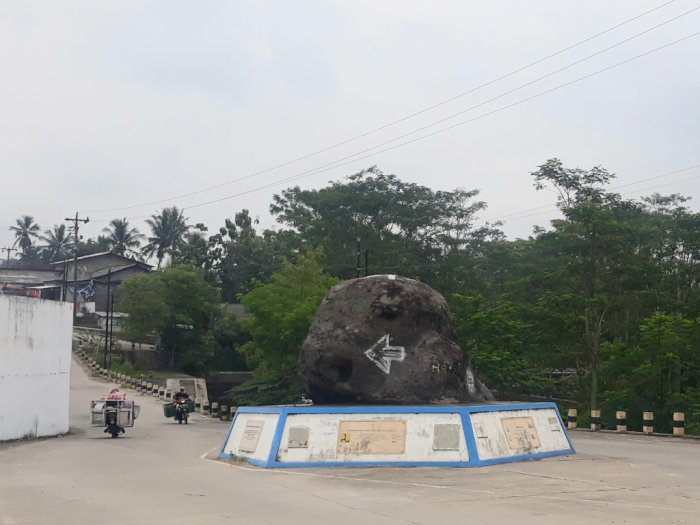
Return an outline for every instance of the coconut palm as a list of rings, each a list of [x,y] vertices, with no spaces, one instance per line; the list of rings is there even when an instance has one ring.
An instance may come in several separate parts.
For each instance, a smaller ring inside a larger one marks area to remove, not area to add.
[[[52,229],[45,231],[45,234],[39,238],[46,243],[42,248],[42,253],[50,262],[66,258],[70,255],[73,247],[73,239],[67,233],[65,224],[54,225]]]
[[[175,252],[182,246],[184,234],[188,231],[189,227],[186,223],[187,219],[183,215],[183,211],[174,206],[170,208],[164,208],[159,214],[153,215],[146,222],[149,226],[151,230],[151,235],[148,239],[148,243],[143,247],[142,252],[144,256],[149,257],[155,255],[158,261],[158,268],[160,268],[162,261],[166,254]]]
[[[131,228],[126,218],[121,219],[115,218],[110,222],[109,226],[103,229],[110,247],[113,252],[123,256],[128,252],[134,252],[140,246],[141,240],[146,237],[135,228]]]
[[[34,222],[34,216],[24,215],[22,217],[16,220],[16,226],[10,226],[9,229],[14,232],[15,237],[16,239],[12,246],[19,246],[20,251],[24,254],[26,254],[31,250],[33,243],[32,239],[38,237],[38,233],[40,230],[40,226]]]

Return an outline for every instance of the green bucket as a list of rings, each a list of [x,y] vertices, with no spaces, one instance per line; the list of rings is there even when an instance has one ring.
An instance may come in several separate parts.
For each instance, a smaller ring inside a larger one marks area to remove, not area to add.
[[[163,409],[164,415],[167,418],[175,417],[175,408],[173,403],[168,403],[163,405]]]

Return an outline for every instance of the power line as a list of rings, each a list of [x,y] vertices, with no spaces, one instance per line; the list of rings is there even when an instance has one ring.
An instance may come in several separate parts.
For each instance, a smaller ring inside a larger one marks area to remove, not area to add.
[[[700,178],[700,175],[696,175],[685,179],[674,181],[641,189],[626,192],[620,195],[629,195],[644,192],[658,188],[690,181]],[[534,210],[548,208],[548,209],[524,215],[518,216],[505,220],[505,223],[547,213],[553,208],[557,206],[555,202],[551,204],[531,209]],[[496,219],[492,222],[500,221],[500,219]],[[531,210],[523,210],[527,212]],[[644,180],[650,180],[649,178]]]
[[[313,152],[262,170],[257,171],[245,176],[201,189],[166,198],[129,206],[98,210],[88,210],[87,213],[96,213],[109,212],[132,209],[161,203],[199,194],[282,168],[328,151],[332,150],[403,122],[454,101],[535,66],[619,28],[677,1],[671,0],[593,35],[533,62],[444,100],[403,117],[368,131]],[[676,18],[663,23],[668,23]],[[647,32],[656,28],[650,28]]]
[[[609,189],[613,191],[623,188],[664,177],[681,173],[695,169],[700,168],[700,164],[696,164],[685,168],[642,179],[626,184],[613,187]],[[524,213],[556,207],[556,203],[553,203],[522,210],[499,216],[498,218],[485,219],[485,222],[496,222],[516,216],[515,219],[520,218],[518,216]],[[672,182],[670,184],[674,184],[677,182]]]
[[[623,40],[588,56],[571,63],[551,72],[503,93],[460,111],[413,130],[400,135],[376,145],[347,156],[340,159],[334,162],[346,160],[381,147],[401,139],[415,134],[457,117],[487,104],[519,91],[540,81],[550,77],[577,65],[637,38],[691,13],[700,9],[700,6],[694,8]]]
[[[395,145],[337,165],[337,161],[305,172],[244,191],[188,206],[185,209],[191,209],[216,203],[252,193],[284,183],[290,182],[348,165],[416,142],[450,130],[511,108],[543,96],[613,69],[681,42],[700,35],[699,31],[648,51],[624,60],[555,87],[535,94],[512,103],[495,109],[477,116]]]

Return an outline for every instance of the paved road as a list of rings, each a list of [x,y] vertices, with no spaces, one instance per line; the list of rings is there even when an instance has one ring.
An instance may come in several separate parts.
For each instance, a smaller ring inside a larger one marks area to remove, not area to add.
[[[616,523],[643,524],[700,523],[700,442],[661,438],[575,433],[572,437],[579,453],[572,457],[471,469],[326,469],[269,471],[208,460],[206,454],[221,444],[227,425],[195,414],[188,426],[180,426],[164,418],[159,404],[151,398],[136,395],[143,408],[136,426],[115,441],[87,425],[87,403],[106,389],[106,384],[89,379],[75,363],[72,370],[71,423],[74,432],[68,436],[0,446],[0,524],[216,524],[407,524],[581,524]]]

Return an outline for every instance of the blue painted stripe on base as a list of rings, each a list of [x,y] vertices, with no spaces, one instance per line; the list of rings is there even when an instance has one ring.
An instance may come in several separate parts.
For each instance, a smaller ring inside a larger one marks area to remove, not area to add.
[[[229,440],[235,424],[238,417],[238,412],[237,412],[231,422],[227,433],[219,454],[219,459],[233,459],[233,455],[226,453],[225,450],[227,444]]]
[[[516,410],[552,408],[558,411],[556,405],[550,402],[541,403],[521,403],[486,405],[438,405],[434,406],[426,405],[411,406],[399,405],[343,406],[339,407],[333,406],[283,406],[239,407],[237,412],[248,413],[278,414],[284,411],[288,414],[306,413],[311,414],[321,413],[338,414],[349,414],[358,413],[377,414],[388,413],[392,414],[401,413],[455,413],[465,411],[471,413]]]
[[[243,413],[260,414],[280,414],[267,460],[262,460],[241,456],[236,456],[253,465],[266,468],[352,467],[477,467],[575,454],[574,448],[556,404],[551,402],[543,403],[522,403],[483,405],[417,406],[346,406],[342,407],[322,406],[285,406],[239,407],[231,424],[219,456],[222,459],[234,459],[233,454],[226,454],[224,450],[239,414]],[[282,437],[288,414],[420,414],[422,413],[456,413],[460,414],[468,455],[468,461],[428,461],[424,462],[396,461],[356,461],[352,462],[334,461],[302,462],[284,462],[278,460]],[[567,440],[570,449],[559,450],[489,459],[480,459],[471,418],[472,413],[501,412],[524,410],[542,410],[551,408],[556,414],[561,428]]]
[[[568,450],[557,450],[555,451],[550,451],[532,454],[526,454],[514,456],[484,460],[479,460],[478,464],[472,465],[476,467],[523,461],[542,459],[549,457],[572,455],[576,452]]]
[[[335,461],[313,462],[283,462],[277,461],[269,464],[262,462],[256,466],[270,468],[308,468],[331,467],[340,467],[349,468],[356,467],[360,468],[375,467],[392,467],[396,468],[407,467],[453,467],[467,468],[472,466],[466,462],[448,461],[442,462],[436,461],[432,462],[386,461],[357,461],[349,462]]]
[[[278,419],[276,428],[267,462],[269,466],[278,462],[278,455],[282,437],[287,418],[287,411],[283,409],[280,413],[280,417]]]

